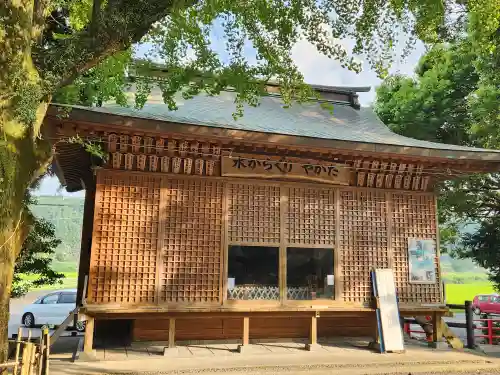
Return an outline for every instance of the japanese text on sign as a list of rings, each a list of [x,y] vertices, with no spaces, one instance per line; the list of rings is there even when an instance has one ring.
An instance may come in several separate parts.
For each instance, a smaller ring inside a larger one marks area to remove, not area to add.
[[[323,165],[317,164],[292,162],[285,160],[259,160],[235,156],[232,157],[224,156],[222,162],[222,176],[239,176],[267,178],[279,178],[306,179],[344,185],[348,185],[350,174],[349,169],[342,165]]]

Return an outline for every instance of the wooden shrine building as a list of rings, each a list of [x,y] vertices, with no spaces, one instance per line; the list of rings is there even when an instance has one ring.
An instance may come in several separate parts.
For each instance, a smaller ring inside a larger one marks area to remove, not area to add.
[[[78,286],[81,311],[87,319],[86,351],[91,351],[93,332],[112,321],[134,341],[168,341],[171,348],[177,342],[199,340],[241,340],[244,345],[254,339],[309,338],[310,345],[323,336],[375,336],[376,326],[370,279],[371,267],[393,269],[402,316],[433,315],[438,321],[445,312],[440,274],[435,185],[466,174],[500,170],[500,152],[421,141],[393,134],[368,108],[360,108],[357,93],[370,88],[317,87],[323,102],[331,102],[333,109],[326,109],[318,102],[284,109],[275,87],[269,86],[269,93],[257,108],[246,108],[243,117],[234,121],[234,92],[224,92],[217,97],[199,96],[187,101],[179,100],[179,110],[171,111],[155,96],[141,111],[112,105],[95,108],[74,107],[68,117],[57,116],[57,105],[50,108],[46,128],[56,148],[55,170],[68,191],[86,190],[84,221]],[[101,144],[108,158],[104,162],[86,152],[78,142],[66,142],[75,136]]]

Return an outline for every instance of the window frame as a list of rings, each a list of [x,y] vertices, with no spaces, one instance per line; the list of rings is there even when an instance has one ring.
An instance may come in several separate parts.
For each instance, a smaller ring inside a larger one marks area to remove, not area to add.
[[[257,304],[262,305],[280,305],[282,302],[282,294],[281,257],[281,248],[279,244],[271,243],[257,243],[251,242],[247,243],[245,242],[239,243],[233,242],[229,242],[226,247],[225,256],[226,261],[225,264],[223,284],[223,304],[248,304],[253,305]],[[278,262],[277,266],[278,282],[277,284],[279,292],[279,297],[276,299],[254,299],[250,300],[240,299],[229,299],[228,296],[229,264],[229,253],[231,247],[238,247],[273,248],[277,250],[277,254]]]
[[[58,299],[57,304],[76,304],[76,298],[77,293],[75,292],[61,292]],[[74,295],[75,302],[61,302],[62,298],[65,295]]]
[[[47,305],[53,305],[58,304],[59,299],[61,294],[60,292],[55,292],[57,293],[52,293],[45,296],[40,300],[40,304]],[[57,296],[55,303],[45,303],[45,300],[50,297],[54,297],[52,296]]]
[[[245,306],[249,305],[254,306],[273,307],[294,306],[310,306],[316,304],[331,306],[342,304],[342,294],[340,290],[340,268],[338,264],[338,257],[337,244],[312,244],[292,243],[282,242],[284,243],[265,242],[261,243],[255,242],[236,242],[228,241],[223,245],[224,249],[223,254],[225,258],[224,266],[224,270],[222,274],[223,279],[222,292],[222,305],[227,306]],[[276,300],[242,300],[228,299],[229,253],[229,249],[233,246],[266,247],[279,248],[278,259],[278,275],[280,298]],[[293,300],[287,298],[287,248],[330,249],[333,253],[333,269],[334,279],[333,298],[329,299],[324,299],[320,298],[312,300]]]
[[[322,245],[290,245],[290,244],[285,247],[284,252],[284,268],[283,282],[284,300],[291,303],[313,303],[316,301],[322,303],[328,302],[335,301],[337,297],[336,288],[336,279],[337,277],[335,273],[335,251],[334,246]],[[288,299],[288,249],[300,249],[313,251],[317,249],[328,251],[331,251],[332,267],[334,277],[333,294],[332,298],[319,298],[302,300],[294,299]]]

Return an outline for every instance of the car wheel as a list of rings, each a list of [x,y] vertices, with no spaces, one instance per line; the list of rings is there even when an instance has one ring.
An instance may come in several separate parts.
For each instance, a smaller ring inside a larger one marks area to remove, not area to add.
[[[479,307],[476,307],[474,310],[474,314],[479,316],[481,313],[481,311]]]
[[[27,313],[23,316],[22,321],[23,325],[28,328],[34,327],[35,323],[35,319],[33,314],[31,313]]]
[[[79,332],[83,332],[85,331],[86,323],[85,321],[77,321],[75,325],[75,329]]]

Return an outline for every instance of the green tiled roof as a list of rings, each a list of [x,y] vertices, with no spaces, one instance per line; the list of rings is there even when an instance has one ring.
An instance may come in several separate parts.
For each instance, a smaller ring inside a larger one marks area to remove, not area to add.
[[[78,107],[84,110],[109,114],[147,119],[170,122],[191,124],[203,126],[250,131],[334,140],[385,145],[454,151],[500,153],[500,151],[475,148],[422,141],[398,135],[389,130],[370,108],[356,109],[345,103],[333,103],[333,111],[324,108],[316,102],[303,105],[295,104],[288,108],[283,108],[281,99],[276,96],[263,97],[258,107],[245,107],[244,116],[234,121],[232,115],[235,110],[234,98],[235,94],[231,92],[224,92],[217,96],[213,97],[201,95],[187,101],[179,98],[178,102],[178,110],[169,111],[167,106],[158,100],[149,102],[140,110],[136,110],[130,107],[121,107],[115,104],[107,104],[102,107],[89,108],[85,107]]]

